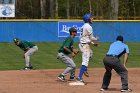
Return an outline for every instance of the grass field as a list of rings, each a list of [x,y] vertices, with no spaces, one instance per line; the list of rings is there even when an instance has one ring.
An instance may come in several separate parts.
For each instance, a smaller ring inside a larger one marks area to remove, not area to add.
[[[31,57],[31,61],[34,67],[34,69],[54,69],[65,68],[66,66],[60,62],[60,61],[56,59],[57,54],[57,50],[58,50],[61,44],[62,43],[54,43],[46,42],[43,42],[39,43],[34,43],[38,45],[39,49],[39,50],[36,54]],[[0,70],[17,70],[23,68],[25,65],[23,55],[23,51],[12,43],[0,43],[0,53],[1,51],[0,60]],[[91,49],[92,47],[94,53],[93,57],[90,61],[89,66],[90,68],[97,67],[103,67],[102,60],[104,57],[111,43],[100,43],[100,45],[99,47],[95,47],[91,46]],[[127,66],[130,67],[140,67],[140,47],[139,49],[140,43],[126,43],[129,45],[130,53],[128,62]],[[74,60],[77,66],[77,68],[79,68],[81,64],[81,53],[74,58]],[[78,43],[74,43],[76,44],[73,46],[78,48]],[[123,56],[122,58],[121,57],[123,63]]]

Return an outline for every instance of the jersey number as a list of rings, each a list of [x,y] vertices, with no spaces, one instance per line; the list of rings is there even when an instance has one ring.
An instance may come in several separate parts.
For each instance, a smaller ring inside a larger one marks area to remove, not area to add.
[[[83,29],[81,29],[81,31],[80,35],[83,36]]]

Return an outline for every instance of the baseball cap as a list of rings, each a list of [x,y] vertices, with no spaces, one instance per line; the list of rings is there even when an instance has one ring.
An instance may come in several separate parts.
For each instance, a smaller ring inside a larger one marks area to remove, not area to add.
[[[20,39],[18,38],[13,38],[13,41],[16,42],[20,41]]]
[[[119,35],[121,36],[117,36],[116,40],[124,42],[123,41],[123,36]]]

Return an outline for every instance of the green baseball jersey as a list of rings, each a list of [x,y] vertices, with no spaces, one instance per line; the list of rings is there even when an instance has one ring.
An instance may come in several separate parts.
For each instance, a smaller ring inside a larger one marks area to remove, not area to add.
[[[67,37],[58,51],[59,52],[61,52],[65,54],[70,54],[73,50],[73,45],[74,41],[73,38],[69,37]],[[64,48],[64,46],[68,48],[68,50],[69,48],[71,52],[67,52]]]
[[[23,50],[26,51],[26,49],[31,48],[34,46],[36,46],[36,45],[32,43],[27,41],[23,41],[21,40],[18,46]]]

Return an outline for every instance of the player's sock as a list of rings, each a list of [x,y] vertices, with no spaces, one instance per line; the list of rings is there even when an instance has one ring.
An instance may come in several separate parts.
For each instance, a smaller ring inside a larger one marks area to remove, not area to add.
[[[79,75],[79,79],[82,79],[83,74],[86,68],[86,66],[84,65],[82,65],[80,71]]]

